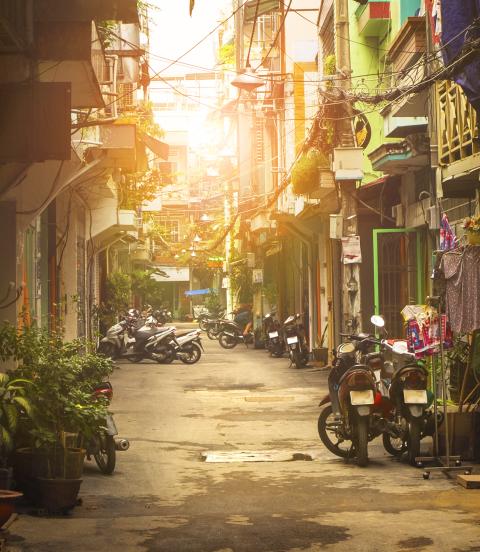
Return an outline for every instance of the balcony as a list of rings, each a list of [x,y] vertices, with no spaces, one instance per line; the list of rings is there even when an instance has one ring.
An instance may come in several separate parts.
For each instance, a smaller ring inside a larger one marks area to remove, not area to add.
[[[400,174],[413,170],[414,171],[426,166],[429,161],[429,139],[427,133],[418,133],[407,136],[404,140],[397,142],[383,144],[368,155],[374,170],[383,172],[391,175]]]
[[[38,79],[43,82],[70,82],[72,91],[72,108],[101,108],[105,105],[100,84],[104,79],[105,58],[95,24],[90,21],[85,22],[36,22],[35,28],[38,56]]]
[[[479,132],[476,112],[466,98],[459,86],[450,80],[437,83],[436,92],[438,111],[439,143],[439,160],[441,165],[446,166],[456,162],[464,160],[475,154],[480,153]]]
[[[385,1],[377,0],[370,0],[367,4],[359,6],[355,12],[358,24],[358,33],[360,36],[371,37],[379,37],[384,35],[388,30],[390,19],[390,0]]]
[[[392,65],[392,70],[398,72],[404,71],[415,64],[426,51],[426,28],[425,17],[408,17],[406,21],[392,42],[388,52],[388,58]]]

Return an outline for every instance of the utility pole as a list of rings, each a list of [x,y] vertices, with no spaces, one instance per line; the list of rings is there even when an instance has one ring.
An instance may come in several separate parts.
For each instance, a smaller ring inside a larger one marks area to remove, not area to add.
[[[348,0],[334,0],[336,67],[344,77],[339,82],[340,93],[349,91],[351,87],[351,64],[349,34],[349,23]],[[354,264],[346,265],[341,265],[342,280],[342,325],[344,331],[353,332],[357,331],[361,324],[360,264]],[[356,188],[355,181],[347,181],[341,183],[341,212],[344,223],[344,236],[353,236],[358,235],[358,227],[357,206],[354,196]],[[352,124],[352,107],[349,102],[345,102],[342,116],[344,119],[340,120],[337,128],[340,133],[340,142],[342,147],[355,147],[355,142]]]

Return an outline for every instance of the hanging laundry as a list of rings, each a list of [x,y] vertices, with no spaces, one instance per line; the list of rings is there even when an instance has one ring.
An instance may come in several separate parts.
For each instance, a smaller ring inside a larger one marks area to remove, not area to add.
[[[480,0],[442,0],[441,8],[442,36],[441,34],[442,53],[445,65],[449,65],[452,61],[460,57],[472,41],[480,37],[480,27],[478,19],[480,15]],[[480,114],[480,81],[478,77],[480,73],[480,60],[477,54],[466,66],[454,75],[454,79],[462,88],[468,100]]]
[[[443,253],[440,267],[444,274],[446,283],[446,312],[453,331],[460,334],[469,333],[480,328],[480,246],[468,246]]]
[[[448,216],[444,213],[442,216],[440,224],[440,249],[443,251],[447,251],[453,249],[458,246],[458,240],[449,223]]]

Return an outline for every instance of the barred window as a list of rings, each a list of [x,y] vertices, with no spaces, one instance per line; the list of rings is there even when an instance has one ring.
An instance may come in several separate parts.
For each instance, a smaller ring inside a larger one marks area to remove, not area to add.
[[[172,243],[179,243],[179,220],[168,220],[157,217],[155,221],[156,227],[161,235],[167,242]]]

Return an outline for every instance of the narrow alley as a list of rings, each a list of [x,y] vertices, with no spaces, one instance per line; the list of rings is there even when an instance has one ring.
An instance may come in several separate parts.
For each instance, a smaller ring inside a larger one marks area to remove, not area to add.
[[[318,403],[326,389],[326,371],[313,367],[295,370],[286,359],[271,359],[263,350],[247,350],[243,344],[232,351],[222,350],[216,341],[202,340],[207,350],[197,365],[159,365],[146,361],[138,365],[120,362],[112,380],[114,391],[113,409],[120,433],[131,440],[131,449],[118,455],[116,474],[103,477],[94,464],[86,466],[80,495],[83,503],[67,517],[22,517],[12,526],[8,540],[12,552],[83,552],[89,550],[113,550],[125,552],[190,552],[385,551],[473,552],[478,549],[478,513],[480,497],[439,474],[424,482],[421,471],[390,458],[378,439],[369,445],[370,463],[366,469],[334,457],[321,445],[317,433]],[[297,454],[310,455],[315,460],[245,462],[238,458],[238,452],[279,452],[274,461]],[[204,462],[201,454],[207,451],[229,453],[231,462]]]

